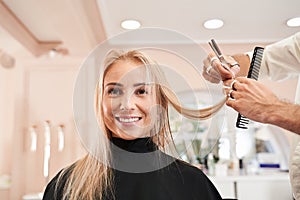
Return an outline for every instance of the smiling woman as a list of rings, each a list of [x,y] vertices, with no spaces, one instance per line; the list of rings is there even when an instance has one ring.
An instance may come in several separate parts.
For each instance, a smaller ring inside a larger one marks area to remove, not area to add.
[[[151,119],[155,119],[155,109],[151,109],[157,105],[155,94],[155,86],[151,80],[148,80],[145,68],[141,62],[128,60],[116,62],[110,66],[104,79],[103,106],[105,123],[114,137],[120,137],[124,139],[133,139],[139,137],[151,136],[146,134],[150,132],[155,123]]]
[[[206,119],[216,112],[222,106],[224,102],[212,106],[208,108],[195,110],[182,108],[175,95],[166,83],[164,75],[157,64],[140,51],[120,51],[112,50],[106,56],[103,69],[100,75],[95,94],[95,105],[97,120],[103,133],[99,142],[96,132],[93,139],[96,143],[86,147],[92,149],[96,144],[101,143],[96,147],[97,151],[92,151],[87,156],[61,171],[47,186],[43,199],[91,199],[172,199],[221,199],[220,195],[214,186],[201,170],[165,153],[166,149],[173,145],[168,114],[168,106],[172,105],[180,113],[191,118]]]

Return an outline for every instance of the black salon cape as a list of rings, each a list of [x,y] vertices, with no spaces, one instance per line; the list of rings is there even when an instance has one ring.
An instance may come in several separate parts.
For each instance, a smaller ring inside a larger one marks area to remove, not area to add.
[[[217,200],[222,199],[215,187],[203,172],[197,168],[177,159],[176,160],[164,168],[149,172],[143,173],[130,173],[117,170],[113,170],[114,177],[113,182],[115,199],[118,200]],[[131,152],[150,152],[157,149],[155,145],[150,138],[141,138],[133,140],[125,140],[117,138],[113,138],[113,143],[121,148]],[[47,186],[44,195],[43,200],[61,199],[64,183],[68,177],[68,172],[63,178],[63,180],[59,186],[57,192],[55,189],[56,183],[59,173],[50,181],[50,182]],[[108,195],[103,199],[114,199]]]

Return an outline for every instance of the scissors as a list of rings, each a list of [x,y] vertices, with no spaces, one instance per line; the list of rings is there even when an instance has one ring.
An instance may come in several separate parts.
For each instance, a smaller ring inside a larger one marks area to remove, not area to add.
[[[224,68],[230,72],[231,72],[230,69],[229,65],[232,66],[236,65],[234,64],[236,63],[232,64],[231,64],[228,62],[226,60],[222,54],[221,51],[216,42],[214,39],[210,39],[212,40],[209,42],[208,42],[210,46],[214,52],[221,63],[221,64]]]

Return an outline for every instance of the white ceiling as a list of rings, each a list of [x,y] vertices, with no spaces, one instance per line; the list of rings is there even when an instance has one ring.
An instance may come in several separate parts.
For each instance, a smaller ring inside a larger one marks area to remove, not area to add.
[[[254,0],[250,1],[242,0],[150,0],[128,0],[124,1],[118,0],[98,0],[98,4],[101,11],[106,31],[108,36],[112,36],[121,32],[120,24],[122,20],[130,18],[139,20],[144,27],[162,27],[178,31],[192,38],[200,43],[204,43],[213,37],[217,39],[221,42],[231,43],[266,42],[271,42],[276,41],[300,30],[300,27],[296,28],[288,28],[285,24],[288,19],[293,17],[300,16],[300,0]],[[219,18],[224,20],[225,24],[223,28],[216,30],[206,30],[202,25],[204,21],[213,18]]]
[[[214,38],[220,43],[237,45],[253,43],[267,43],[277,41],[286,37],[296,32],[300,31],[300,27],[296,27],[292,28],[285,25],[288,18],[295,17],[300,17],[300,0],[254,0],[250,1],[240,0],[187,0],[183,1],[179,0],[93,0],[86,1],[82,0],[53,0],[49,1],[29,0],[24,1],[12,0],[0,0],[4,2],[37,39],[43,41],[51,41],[58,40],[63,42],[62,46],[68,49],[71,55],[85,55],[98,43],[124,31],[120,26],[121,21],[125,19],[137,19],[142,23],[142,27],[157,27],[177,31],[189,37],[198,43],[202,44],[206,44],[209,39]],[[4,29],[0,28],[0,48],[14,55],[23,52],[27,55],[26,48],[23,47],[8,33]],[[215,30],[205,30],[202,25],[204,21],[212,18],[219,18],[223,19],[225,23],[222,28]],[[99,14],[95,13],[95,8],[99,8]]]

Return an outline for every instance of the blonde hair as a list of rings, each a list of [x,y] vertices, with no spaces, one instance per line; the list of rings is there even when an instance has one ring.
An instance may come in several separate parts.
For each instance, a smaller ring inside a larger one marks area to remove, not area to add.
[[[151,76],[154,77],[156,83],[160,83],[155,85],[156,91],[157,104],[161,106],[164,110],[164,112],[159,112],[160,114],[157,126],[155,132],[158,133],[151,136],[153,141],[157,144],[159,148],[163,150],[166,144],[173,141],[169,124],[168,109],[169,104],[173,106],[177,111],[187,118],[200,120],[209,118],[221,108],[225,104],[226,99],[217,104],[207,108],[195,110],[184,108],[181,105],[173,91],[168,86],[164,74],[156,63],[140,51],[136,50],[127,51],[117,50],[111,50],[106,56],[103,69],[101,68],[99,81],[96,88],[95,97],[95,107],[97,119],[100,127],[103,131],[106,138],[111,138],[111,132],[105,125],[103,119],[102,99],[103,89],[103,81],[110,66],[119,61],[129,60],[135,62],[140,63],[147,67]],[[102,140],[97,152],[104,156],[101,157],[102,162],[99,162],[96,158],[89,154],[82,159],[76,162],[73,166],[64,188],[64,192],[63,199],[78,199],[91,200],[97,198],[102,199],[104,194],[113,196],[113,190],[112,181],[113,179],[112,172],[108,165],[111,160],[110,146],[107,144],[106,139]],[[61,174],[58,182],[60,182],[61,178],[64,174],[68,173],[67,168]]]

